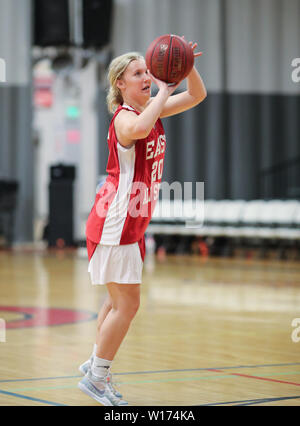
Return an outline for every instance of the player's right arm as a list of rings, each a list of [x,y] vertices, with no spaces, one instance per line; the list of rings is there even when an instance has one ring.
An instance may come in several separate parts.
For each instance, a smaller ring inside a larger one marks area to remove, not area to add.
[[[179,85],[171,86],[157,79],[155,82],[159,88],[157,95],[149,102],[144,110],[141,114],[137,115],[133,112],[125,110],[120,111],[115,120],[115,129],[118,140],[120,144],[126,147],[132,146],[136,140],[146,138],[149,134],[160,116],[166,102],[169,97],[176,89]]]

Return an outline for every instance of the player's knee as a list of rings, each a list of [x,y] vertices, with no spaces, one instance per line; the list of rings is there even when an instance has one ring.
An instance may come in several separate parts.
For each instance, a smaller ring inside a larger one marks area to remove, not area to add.
[[[104,303],[106,310],[110,310],[112,307],[112,302],[110,297],[108,295],[107,297],[104,302]]]
[[[139,309],[140,305],[140,298],[138,297],[132,304],[131,312],[133,317],[135,316]]]
[[[120,306],[120,310],[121,310],[123,315],[129,320],[132,320],[136,314],[139,308],[140,304],[140,300],[139,296],[134,296],[136,297],[130,297],[123,301],[122,302]]]

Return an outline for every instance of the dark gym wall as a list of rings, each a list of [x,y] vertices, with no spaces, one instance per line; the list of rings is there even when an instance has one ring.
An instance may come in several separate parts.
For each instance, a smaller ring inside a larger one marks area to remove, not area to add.
[[[15,242],[22,242],[31,241],[33,236],[33,214],[34,210],[33,191],[33,147],[31,130],[32,116],[31,55],[31,0],[12,0],[4,2],[0,15],[0,57],[4,59],[6,64],[6,82],[0,84],[0,179],[9,180],[17,180],[19,184],[18,198],[14,236]]]

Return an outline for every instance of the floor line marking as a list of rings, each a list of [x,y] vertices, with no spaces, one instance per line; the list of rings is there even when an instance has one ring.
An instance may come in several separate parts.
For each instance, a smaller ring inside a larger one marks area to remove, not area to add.
[[[213,368],[205,367],[207,368],[183,369],[163,370],[143,371],[129,372],[113,373],[114,376],[132,375],[149,374],[173,373],[182,372],[207,371],[213,371],[220,372],[220,370],[224,370],[250,368],[276,367],[287,366],[293,366],[300,365],[300,363],[283,363],[281,364],[272,364],[252,365],[230,366],[221,367]],[[80,375],[73,375],[71,376],[65,376],[47,377],[24,379],[14,379],[0,380],[0,383],[25,382],[30,381],[59,380],[60,379],[70,379],[83,377]],[[229,374],[235,374],[234,372]]]
[[[0,390],[0,394],[5,394],[3,395],[11,396],[24,399],[31,401],[38,402],[49,405],[58,406],[66,406],[66,404],[63,404],[45,400],[40,399],[31,397],[24,395],[19,394],[11,392]]]
[[[253,405],[258,403],[262,404],[267,403],[281,401],[285,400],[298,399],[300,398],[300,396],[295,396],[293,397],[286,397],[270,398],[266,398],[256,402],[255,401],[251,402],[247,402],[242,404],[237,404],[237,406],[244,406]]]
[[[137,384],[158,383],[181,382],[185,382],[203,380],[210,380],[224,378],[231,378],[234,376],[230,375],[221,375],[208,376],[196,377],[176,378],[164,379],[142,380],[131,380],[123,382],[115,382],[117,386],[122,385],[120,386],[126,385]],[[70,388],[74,388],[78,385],[64,385],[60,386],[50,386],[34,388],[27,388],[11,389],[15,392],[37,391],[50,390],[65,389]]]
[[[223,405],[234,404],[242,406],[243,405],[253,405],[258,403],[262,403],[273,402],[283,400],[300,399],[300,395],[296,395],[298,396],[283,397],[273,398],[264,398],[249,400],[233,401],[214,403],[202,404],[199,406],[210,406]]]
[[[300,386],[300,383],[290,382],[275,379],[271,379],[267,377],[263,377],[259,376],[249,375],[238,373],[230,373],[234,376],[238,376],[241,377],[249,378],[266,381],[280,383],[293,385],[298,386]],[[210,371],[213,371],[223,373],[223,371],[218,369],[210,369]]]
[[[66,376],[48,377],[37,378],[25,379],[14,379],[4,380],[0,380],[0,383],[4,383],[23,382],[29,382],[40,381],[53,380],[68,379],[79,378],[83,376],[81,375],[76,375],[72,376]]]
[[[180,382],[206,380],[215,380],[229,378],[236,378],[239,376],[236,374],[232,374],[228,374],[220,375],[220,374],[208,376],[192,377],[187,377],[164,379],[160,379],[144,380],[146,379],[138,380],[128,380],[120,382],[115,381],[116,385],[122,386],[124,385],[154,383],[161,383]],[[77,386],[73,384],[71,385],[47,386],[21,388],[9,389],[10,391],[17,392],[25,392],[32,391],[34,392],[46,390],[71,389]],[[274,375],[278,374],[279,375],[285,374],[289,375],[296,374],[300,374],[300,370],[295,372],[289,372],[281,373],[283,372],[275,373],[271,373]],[[211,370],[209,371],[215,371],[219,374],[219,370]],[[257,378],[255,375],[253,378]]]
[[[284,384],[288,384],[298,386],[300,386],[300,383],[290,382],[284,381],[282,380],[272,379],[265,377],[256,376],[248,375],[237,373],[233,373],[233,375],[241,377],[251,378],[266,381],[280,383]]]

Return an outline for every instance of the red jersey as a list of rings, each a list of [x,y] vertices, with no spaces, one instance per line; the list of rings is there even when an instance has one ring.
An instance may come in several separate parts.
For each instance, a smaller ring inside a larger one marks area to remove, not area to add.
[[[132,147],[128,148],[121,146],[117,139],[114,125],[114,121],[117,115],[123,109],[132,111],[139,115],[138,111],[124,103],[116,111],[110,123],[108,137],[109,156],[106,170],[108,174],[106,180],[97,193],[94,204],[87,221],[86,230],[88,257],[91,258],[98,244],[111,245],[122,245],[138,242],[143,260],[145,255],[145,244],[144,235],[153,213],[159,194],[159,189],[162,176],[166,144],[166,139],[162,123],[159,118],[147,137],[136,141]]]

